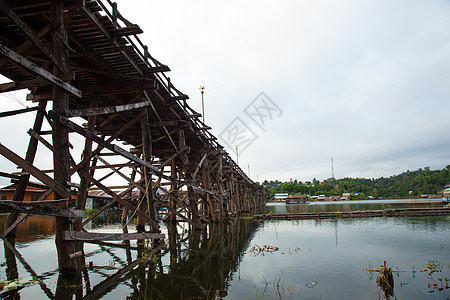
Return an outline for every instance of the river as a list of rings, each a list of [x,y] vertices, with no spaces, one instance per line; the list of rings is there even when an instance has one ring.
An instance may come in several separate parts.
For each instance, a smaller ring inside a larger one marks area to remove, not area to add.
[[[165,245],[155,254],[146,244],[121,242],[113,246],[106,244],[83,243],[84,255],[78,259],[85,266],[78,281],[69,283],[58,277],[56,253],[54,241],[54,226],[51,218],[34,216],[26,219],[21,225],[15,244],[16,251],[12,250],[7,241],[1,240],[4,255],[0,256],[0,279],[4,288],[12,285],[7,279],[18,277],[21,288],[10,291],[3,290],[0,298],[19,299],[147,299],[385,299],[448,299],[450,295],[450,216],[278,221],[255,221],[249,218],[236,219],[226,224],[209,224],[199,231],[191,231],[186,224],[164,227]],[[307,205],[291,205],[279,204],[266,206],[266,212],[333,211],[341,209],[374,209],[390,201],[346,203],[314,203]],[[98,232],[122,232],[118,216],[110,213],[91,225],[88,230]],[[393,270],[393,289],[379,286],[380,268],[385,263]],[[5,216],[0,217],[0,229],[4,228]]]

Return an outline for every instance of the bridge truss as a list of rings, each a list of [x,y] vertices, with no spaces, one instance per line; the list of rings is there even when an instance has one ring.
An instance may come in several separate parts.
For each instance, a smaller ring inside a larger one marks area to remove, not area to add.
[[[159,226],[156,213],[159,208],[168,209],[164,221],[171,222],[185,221],[198,230],[203,222],[221,222],[230,217],[263,205],[265,201],[265,192],[244,173],[212,135],[209,127],[200,120],[201,116],[188,105],[188,96],[177,90],[166,74],[171,69],[157,61],[138,37],[142,32],[141,28],[124,18],[117,8],[117,4],[107,0],[55,0],[0,0],[0,73],[12,81],[0,85],[0,93],[28,89],[27,99],[32,107],[25,109],[0,113],[0,118],[35,111],[36,116],[33,128],[28,131],[30,138],[26,154],[22,157],[11,150],[7,143],[7,137],[0,137],[0,154],[23,170],[20,175],[2,172],[1,176],[10,177],[17,185],[13,204],[1,209],[10,213],[5,235],[14,235],[15,225],[24,217],[20,213],[50,214],[56,216],[58,258],[60,271],[73,270],[76,253],[74,241],[97,238],[85,231],[83,226],[116,202],[124,208],[124,213],[131,212],[137,215],[139,231],[149,237],[158,238]],[[31,176],[47,186],[56,200],[20,205]],[[95,214],[82,223],[87,197],[89,190],[100,190],[110,196],[110,201]],[[39,153],[46,153],[54,158],[52,166],[47,169],[35,167],[35,160],[39,144]],[[72,149],[73,139],[84,140],[84,147],[81,157]],[[111,185],[112,178],[120,178],[121,185]],[[125,234],[118,238],[128,239]]]

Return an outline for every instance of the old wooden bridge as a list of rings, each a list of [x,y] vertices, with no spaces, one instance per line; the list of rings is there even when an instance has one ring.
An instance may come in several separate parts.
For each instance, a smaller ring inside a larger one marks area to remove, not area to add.
[[[117,9],[117,4],[110,1],[68,0],[0,0],[0,73],[12,81],[0,85],[0,92],[28,89],[29,108],[0,113],[2,118],[32,111],[36,114],[34,125],[28,132],[30,136],[28,147],[24,156],[12,151],[8,144],[8,137],[0,137],[0,154],[23,170],[19,175],[1,171],[1,176],[11,178],[17,185],[13,201],[1,201],[1,212],[10,212],[6,234],[13,235],[16,224],[28,214],[46,214],[56,216],[56,240],[60,272],[70,272],[76,268],[74,259],[77,255],[75,241],[86,239],[102,239],[102,235],[86,232],[83,225],[116,202],[120,203],[126,212],[137,214],[140,236],[124,233],[109,237],[120,239],[161,237],[157,220],[157,209],[163,207],[169,211],[164,221],[171,222],[185,221],[193,228],[201,228],[201,222],[221,222],[233,215],[261,206],[265,201],[264,191],[248,177],[232,159],[192,108],[188,104],[188,96],[177,90],[166,74],[171,69],[154,58],[138,36],[142,31],[139,26],[127,20]],[[111,201],[90,218],[82,223],[88,190],[99,189],[111,197]],[[30,183],[30,175],[48,187],[49,191],[34,203],[23,203],[25,189]],[[40,153],[53,156],[53,165],[46,169],[35,167],[34,160]],[[72,144],[74,138],[84,140],[84,149],[75,155]],[[52,200],[41,201],[53,194]]]

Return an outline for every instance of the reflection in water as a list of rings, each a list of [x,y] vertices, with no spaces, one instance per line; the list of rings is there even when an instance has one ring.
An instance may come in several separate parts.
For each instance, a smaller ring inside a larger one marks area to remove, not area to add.
[[[125,241],[113,244],[104,242],[80,243],[79,247],[84,253],[79,259],[79,265],[83,266],[77,278],[63,278],[58,275],[57,269],[47,270],[41,274],[37,274],[30,265],[39,264],[29,254],[40,250],[33,247],[34,242],[48,232],[48,219],[30,217],[23,225],[22,229],[33,228],[32,231],[20,230],[17,239],[29,245],[23,249],[30,264],[24,258],[8,241],[4,240],[6,266],[1,275],[1,280],[10,280],[30,276],[39,280],[35,285],[0,294],[1,298],[14,299],[27,298],[32,294],[35,299],[98,299],[103,297],[125,299],[212,299],[216,296],[225,296],[228,284],[237,268],[244,251],[248,246],[259,224],[250,220],[235,220],[222,224],[205,224],[201,230],[193,230],[186,224],[168,224],[165,228],[166,241],[162,243],[151,245],[146,241]],[[120,215],[111,215],[103,219],[103,224],[91,224],[99,230],[121,230]],[[53,239],[43,239],[46,244],[53,243]],[[16,258],[22,261],[18,269]],[[56,288],[53,293],[49,287],[54,287],[56,282]]]
[[[3,240],[4,258],[0,258],[0,281],[16,280],[30,283],[18,290],[0,292],[0,298],[11,299],[218,299],[251,299],[270,298],[295,299],[310,298],[333,299],[372,299],[388,295],[405,299],[413,299],[425,294],[434,297],[447,296],[449,272],[450,234],[447,228],[450,217],[413,217],[391,218],[278,221],[255,222],[249,219],[233,220],[228,223],[203,225],[202,230],[192,230],[187,223],[172,224],[161,227],[166,238],[162,244],[151,244],[147,241],[99,242],[79,243],[78,247],[83,255],[77,259],[81,267],[79,276],[71,279],[59,277],[54,240],[49,231],[48,218],[30,217],[23,224],[14,247],[14,241]],[[395,288],[387,294],[377,286],[375,276],[365,270],[382,265],[385,260],[395,271]],[[95,232],[121,232],[120,214],[110,214],[89,225]],[[257,246],[262,247],[267,245],[277,250],[256,255],[248,250]],[[4,224],[4,220],[0,218],[0,224]]]
[[[55,229],[54,217],[33,215],[35,216],[29,216],[25,219],[17,226],[17,230],[18,234],[16,240],[17,243],[26,243],[31,242],[38,239],[43,238],[54,235]],[[3,232],[6,230],[6,225],[8,214],[0,214],[0,231]]]

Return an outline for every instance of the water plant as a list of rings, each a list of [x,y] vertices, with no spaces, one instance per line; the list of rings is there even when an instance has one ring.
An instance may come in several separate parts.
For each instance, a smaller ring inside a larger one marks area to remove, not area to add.
[[[384,265],[379,268],[380,276],[377,277],[376,281],[383,291],[386,299],[388,299],[392,296],[394,295],[394,279],[392,273],[392,268],[387,266],[386,261],[384,261]]]
[[[260,255],[260,254],[264,256],[265,252],[269,253],[274,252],[279,250],[279,248],[275,246],[267,245],[263,245],[263,247],[258,246],[260,245],[255,244],[250,250],[250,253],[255,256]]]

